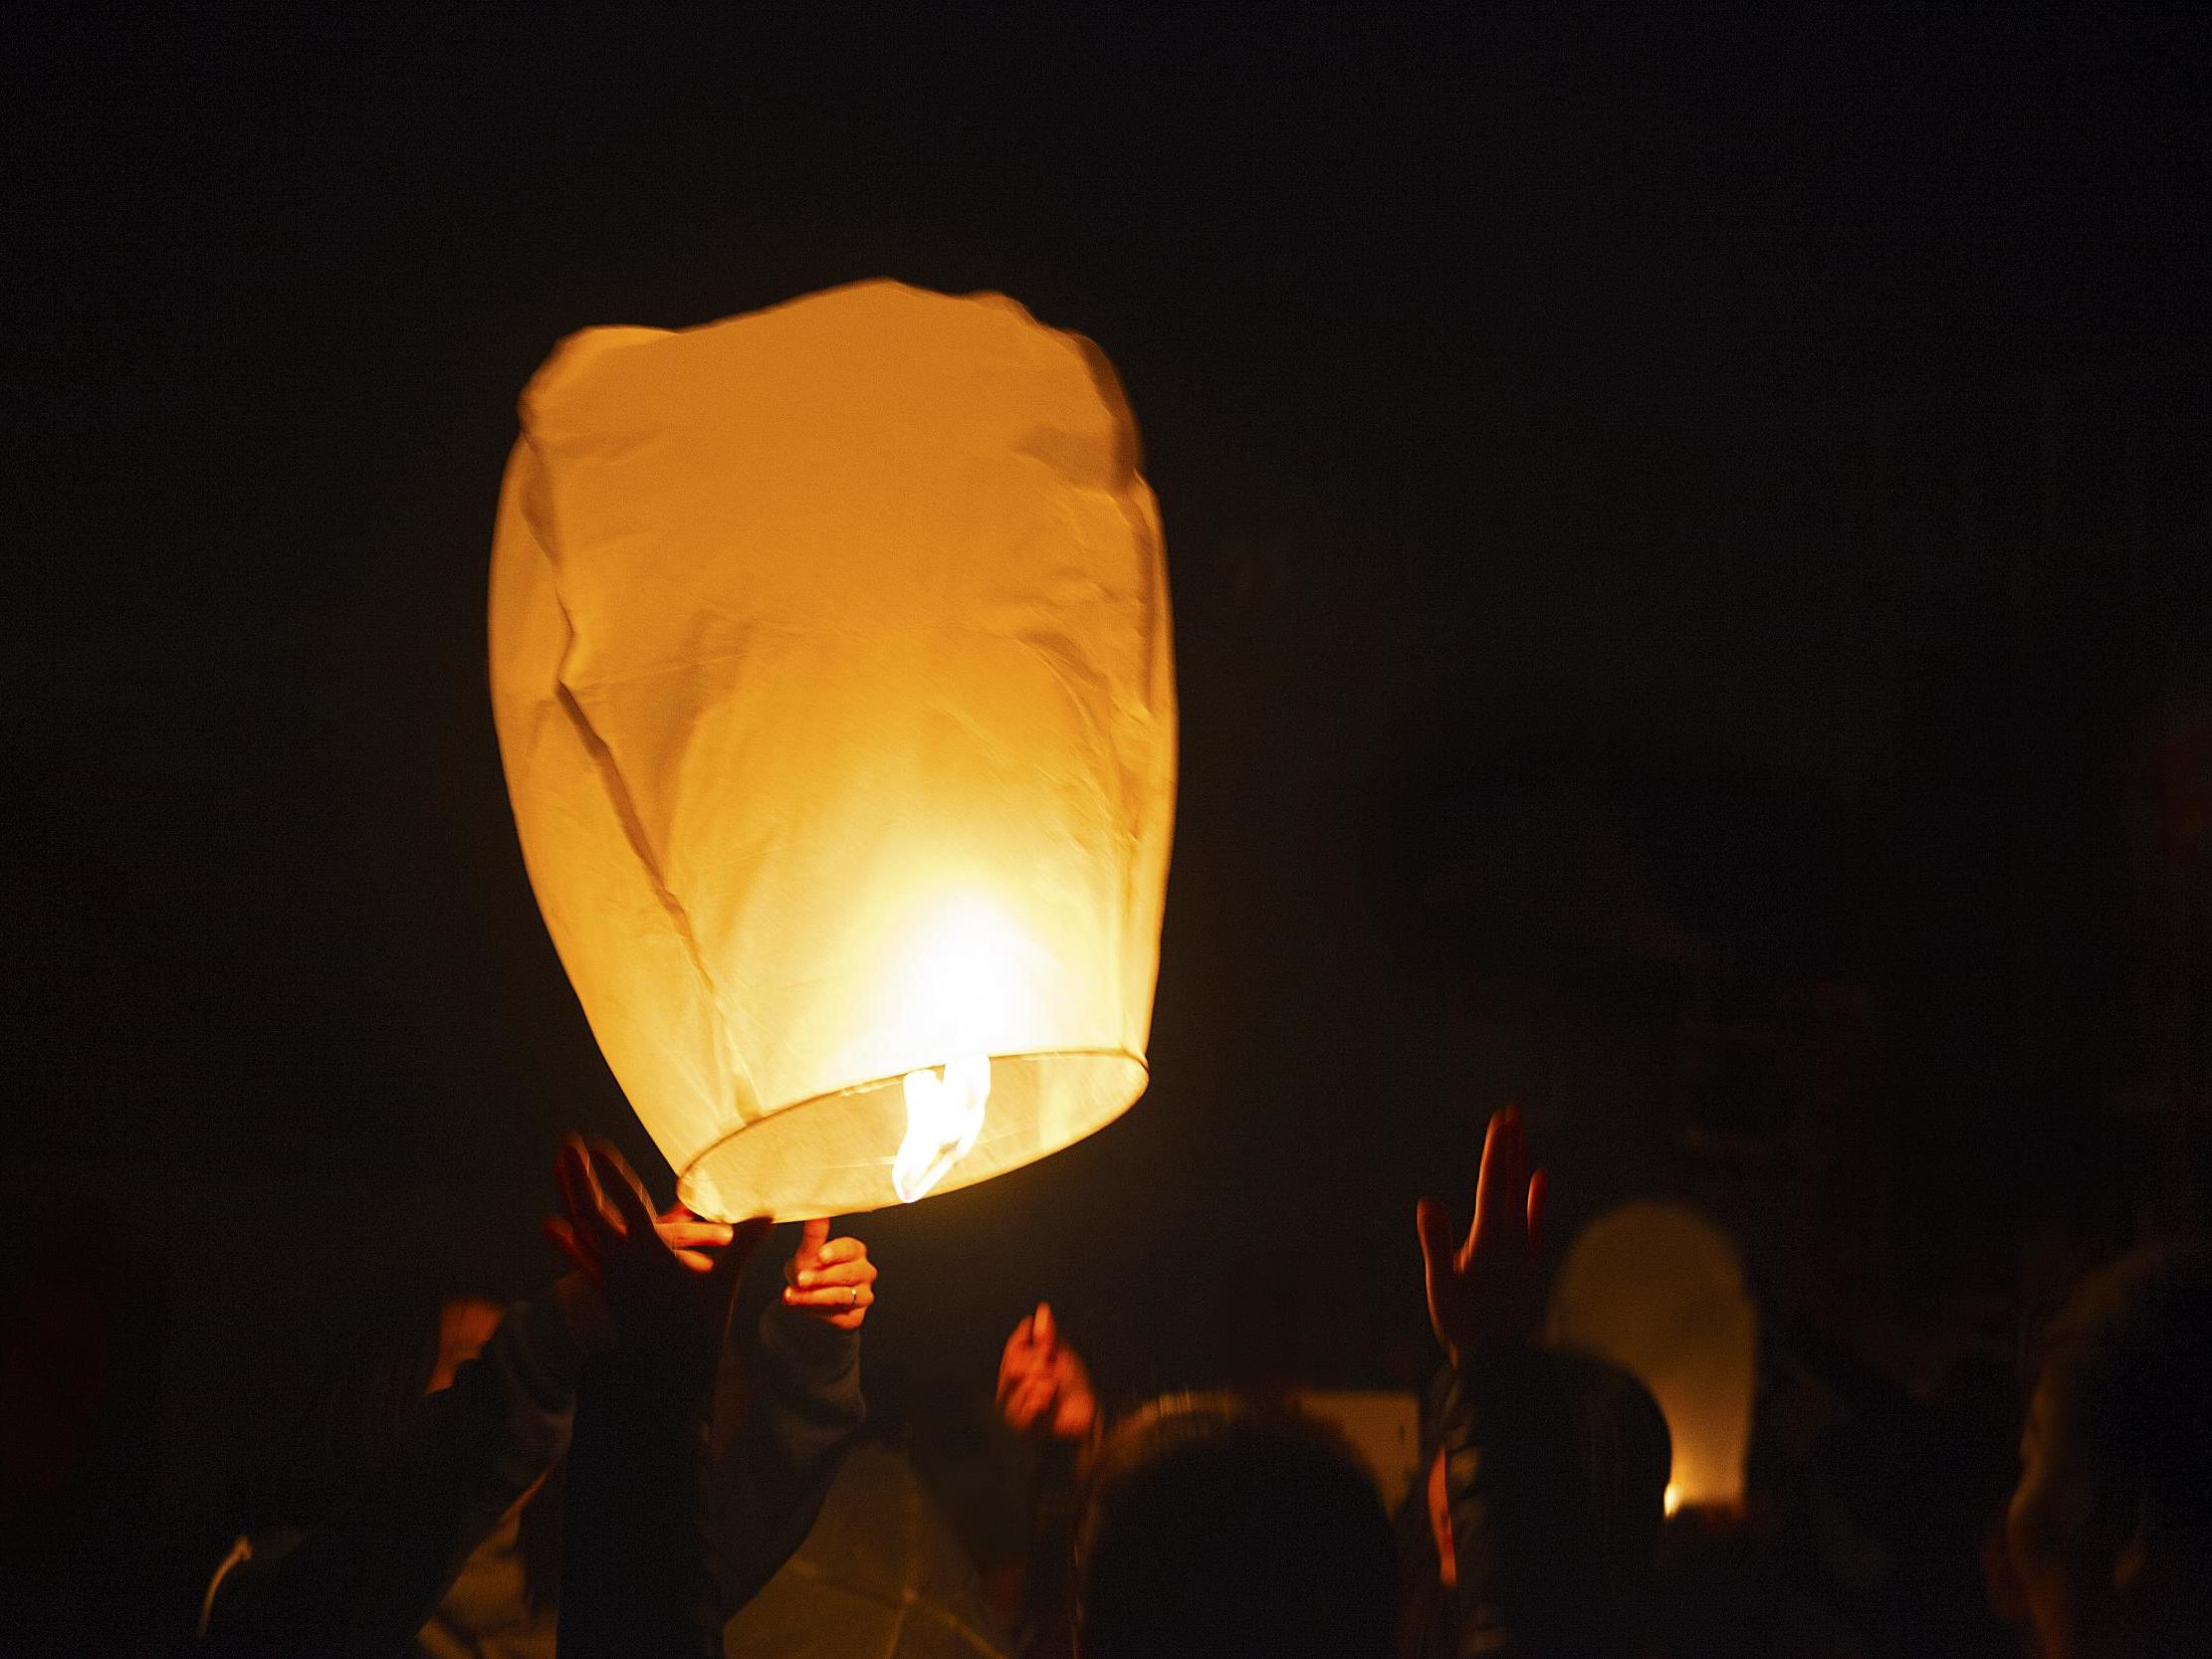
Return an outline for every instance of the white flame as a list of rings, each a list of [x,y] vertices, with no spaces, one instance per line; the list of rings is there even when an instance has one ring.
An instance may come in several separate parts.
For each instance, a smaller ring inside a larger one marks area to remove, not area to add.
[[[903,1079],[909,1126],[893,1162],[893,1186],[901,1202],[912,1203],[925,1196],[974,1145],[983,1127],[992,1080],[989,1055],[975,1054],[954,1059],[941,1068],[909,1071]]]
[[[1676,1514],[1680,1507],[1681,1499],[1680,1491],[1676,1483],[1669,1481],[1664,1488],[1662,1503],[1664,1515],[1670,1517]]]

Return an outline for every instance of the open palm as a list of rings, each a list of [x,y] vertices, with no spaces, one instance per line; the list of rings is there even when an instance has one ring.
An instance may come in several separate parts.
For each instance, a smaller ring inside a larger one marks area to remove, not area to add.
[[[1532,1343],[1540,1323],[1542,1290],[1538,1251],[1545,1189],[1544,1171],[1529,1171],[1525,1128],[1517,1109],[1509,1107],[1489,1120],[1480,1166],[1472,1221],[1462,1241],[1454,1242],[1452,1217],[1442,1200],[1423,1198],[1416,1216],[1424,1256],[1430,1312],[1436,1334],[1456,1365],[1469,1351],[1486,1347]]]

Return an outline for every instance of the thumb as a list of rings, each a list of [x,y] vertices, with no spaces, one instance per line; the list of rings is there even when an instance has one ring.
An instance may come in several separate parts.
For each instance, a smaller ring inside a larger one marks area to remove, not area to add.
[[[827,1241],[830,1224],[829,1217],[817,1217],[803,1222],[799,1243],[793,1257],[804,1265],[810,1265]]]
[[[1054,1337],[1054,1324],[1048,1304],[1040,1303],[1036,1309],[1032,1331],[1034,1340],[1039,1346],[1048,1347],[1052,1344]]]

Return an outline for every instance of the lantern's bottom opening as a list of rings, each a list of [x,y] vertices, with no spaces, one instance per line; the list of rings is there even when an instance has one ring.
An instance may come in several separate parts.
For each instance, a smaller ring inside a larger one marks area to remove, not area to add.
[[[863,1211],[899,1202],[892,1180],[893,1159],[908,1127],[903,1073],[797,1103],[740,1127],[692,1159],[679,1175],[678,1194],[700,1216],[732,1220],[769,1211],[784,1221]],[[1024,1165],[1087,1136],[1119,1116],[1143,1093],[1149,1074],[1142,1058],[1121,1049],[992,1055],[992,1085],[986,1121],[978,1141],[944,1176],[932,1192],[955,1190]]]

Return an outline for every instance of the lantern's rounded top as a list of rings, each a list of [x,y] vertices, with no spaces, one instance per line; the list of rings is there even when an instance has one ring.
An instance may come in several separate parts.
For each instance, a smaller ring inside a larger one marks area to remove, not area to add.
[[[879,348],[894,349],[910,340],[920,326],[952,331],[982,344],[995,335],[1000,348],[1014,341],[1043,354],[1071,353],[1080,357],[1113,415],[1134,432],[1125,395],[1110,361],[1087,337],[1044,325],[1018,301],[990,290],[955,296],[886,278],[860,280],[776,303],[758,310],[679,328],[631,324],[593,325],[561,337],[523,391],[522,414],[526,428],[556,417],[562,399],[590,395],[595,376],[625,353],[744,330],[751,342],[768,327],[834,343],[834,336],[863,343],[874,333]],[[1133,451],[1128,465],[1139,465]]]

